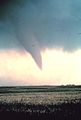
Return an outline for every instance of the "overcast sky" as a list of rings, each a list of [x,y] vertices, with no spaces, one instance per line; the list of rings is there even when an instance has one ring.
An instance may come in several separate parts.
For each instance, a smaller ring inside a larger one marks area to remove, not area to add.
[[[1,3],[0,4],[0,77],[1,81],[0,84],[3,85],[33,85],[37,84],[41,85],[46,84],[58,85],[63,84],[81,84],[81,77],[80,73],[81,69],[81,0],[67,0],[69,1],[61,0],[24,0],[20,2],[18,1],[20,0],[13,0],[10,2],[7,0],[6,4],[5,1]],[[36,61],[38,58],[42,59],[42,71],[39,69],[35,63],[40,64],[41,60]],[[36,45],[35,46],[34,50],[30,47],[33,42],[34,41]],[[24,50],[23,47],[25,47],[27,51],[27,54]],[[22,72],[23,70],[23,74],[22,76]],[[34,60],[32,58],[33,56]]]

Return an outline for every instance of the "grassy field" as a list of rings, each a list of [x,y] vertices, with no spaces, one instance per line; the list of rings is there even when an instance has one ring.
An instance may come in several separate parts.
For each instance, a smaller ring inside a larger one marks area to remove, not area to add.
[[[23,87],[25,86],[19,87],[20,86],[14,87],[0,87],[0,117],[5,116],[11,119],[10,116],[11,115],[16,119],[15,117],[19,117],[17,119],[23,118],[21,119],[24,120],[28,119],[32,120],[34,119],[49,120],[64,120],[62,119],[69,120],[81,120],[81,86],[72,86],[68,85],[70,86],[33,86]]]

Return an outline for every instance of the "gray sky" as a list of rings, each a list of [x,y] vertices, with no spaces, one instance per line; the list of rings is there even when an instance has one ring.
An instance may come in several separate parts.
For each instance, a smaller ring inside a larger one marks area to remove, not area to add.
[[[3,48],[21,47],[17,40],[13,30],[15,25],[15,24],[19,24],[21,29],[23,29],[24,32],[25,30],[28,37],[27,39],[29,39],[32,33],[33,33],[39,42],[41,47],[59,47],[59,46],[64,48],[67,50],[80,48],[81,46],[81,35],[77,33],[81,33],[81,1],[79,0],[67,0],[69,1],[61,0],[32,0],[28,1],[24,0],[23,3],[19,4],[19,3],[15,5],[15,4],[10,3],[10,5],[7,5],[6,3],[6,11],[4,11],[4,7],[0,10],[2,10],[1,16],[0,27],[0,47]],[[15,0],[17,1],[19,0]],[[15,1],[14,3],[16,3]],[[3,20],[2,18],[3,16]]]

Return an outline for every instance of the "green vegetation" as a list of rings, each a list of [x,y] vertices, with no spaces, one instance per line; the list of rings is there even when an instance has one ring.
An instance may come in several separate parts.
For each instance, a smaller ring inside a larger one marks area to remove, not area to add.
[[[21,93],[25,92],[23,93],[28,92],[65,92],[70,91],[68,92],[72,91],[70,92],[75,91],[81,91],[81,86],[69,85],[65,86],[61,85],[63,86],[23,86],[19,87],[21,86],[11,87],[0,87],[0,93]]]

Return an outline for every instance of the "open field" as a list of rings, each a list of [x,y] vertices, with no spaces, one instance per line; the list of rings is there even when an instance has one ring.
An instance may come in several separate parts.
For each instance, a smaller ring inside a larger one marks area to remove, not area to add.
[[[16,103],[32,104],[45,104],[43,105],[50,104],[57,104],[71,102],[76,102],[80,101],[81,97],[81,86],[56,86],[57,87],[53,86],[36,86],[38,87],[34,86],[33,87],[29,86],[31,87],[0,87],[0,102],[13,103],[18,102]]]
[[[46,86],[31,86],[27,87],[0,87],[0,116],[5,115],[3,115],[4,113],[9,120],[10,115],[12,114],[13,117],[17,116],[19,120],[19,117],[23,119],[21,120],[31,119],[29,120],[35,119],[50,120],[48,119],[55,120],[64,120],[62,119],[69,120],[81,120],[81,86]],[[14,119],[16,119],[15,117]]]

